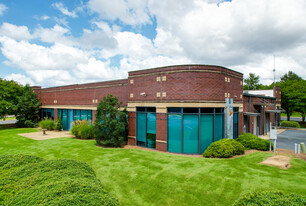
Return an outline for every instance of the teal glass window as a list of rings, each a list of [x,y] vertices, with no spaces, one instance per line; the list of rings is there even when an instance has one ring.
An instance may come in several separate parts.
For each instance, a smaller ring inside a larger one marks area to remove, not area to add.
[[[74,110],[74,120],[76,121],[81,119],[80,110]]]
[[[222,139],[223,137],[223,119],[224,115],[222,114],[215,114],[215,136],[214,141],[217,141]]]
[[[87,116],[88,120],[88,121],[92,121],[92,110],[88,110],[88,118]]]
[[[81,120],[87,120],[87,110],[81,110]]]
[[[146,146],[150,148],[156,148],[156,114],[154,113],[147,113],[147,131]]]
[[[141,146],[145,146],[146,140],[146,113],[137,113],[137,144]]]
[[[203,153],[213,141],[213,115],[201,115],[200,118],[200,153]]]
[[[171,152],[181,153],[182,151],[182,131],[181,127],[182,125],[182,115],[180,114],[168,114],[168,151]]]
[[[233,138],[236,139],[238,138],[239,134],[238,127],[239,129],[239,113],[234,113],[233,116],[234,114],[233,119]],[[259,122],[260,124],[260,120],[259,118]]]
[[[199,142],[198,138],[199,126],[198,128],[199,121],[199,117],[198,115],[194,115],[184,114],[183,119],[183,152],[191,154],[198,153],[198,142]]]

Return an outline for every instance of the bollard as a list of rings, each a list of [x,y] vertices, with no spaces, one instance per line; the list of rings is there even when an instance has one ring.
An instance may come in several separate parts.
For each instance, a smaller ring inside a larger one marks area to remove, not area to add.
[[[303,143],[300,143],[300,146],[303,153],[306,154],[305,143],[301,142]]]
[[[297,143],[295,143],[294,151],[296,155],[297,153]]]
[[[298,154],[300,154],[300,148],[301,148],[299,143],[298,146]]]

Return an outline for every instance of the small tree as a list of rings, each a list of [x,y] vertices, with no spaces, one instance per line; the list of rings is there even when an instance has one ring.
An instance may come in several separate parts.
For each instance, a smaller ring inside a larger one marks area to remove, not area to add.
[[[59,131],[61,131],[63,129],[62,125],[62,121],[60,116],[57,120],[55,129]]]
[[[126,112],[125,110],[121,111],[120,109],[122,102],[119,103],[117,98],[110,94],[106,97],[104,97],[97,107],[95,125],[95,135],[96,141],[98,145],[106,146],[119,147],[123,142],[123,136],[124,130],[127,124]]]
[[[28,123],[29,121],[35,124],[37,123],[38,119],[38,117],[40,102],[37,97],[37,96],[29,85],[27,85],[23,88],[23,92],[22,95],[18,98],[18,102],[16,106],[15,116],[18,121],[17,124],[20,127],[24,127],[26,122]]]
[[[243,87],[244,90],[254,90],[259,89],[260,86],[259,81],[259,75],[255,75],[254,73],[249,73],[249,77],[244,80],[245,85]]]

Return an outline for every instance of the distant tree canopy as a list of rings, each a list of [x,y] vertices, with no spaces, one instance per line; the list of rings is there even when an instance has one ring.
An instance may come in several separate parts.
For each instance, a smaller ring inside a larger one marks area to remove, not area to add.
[[[282,101],[281,105],[284,110],[286,110],[287,116],[287,120],[289,121],[293,111],[301,113],[303,122],[305,121],[306,107],[306,80],[305,80],[293,72],[290,71],[282,76],[280,81],[275,83],[275,85],[280,87],[282,90],[282,96],[281,94]],[[273,89],[274,83],[272,83],[269,85],[263,85],[259,83],[259,75],[255,75],[254,73],[250,73],[248,78],[244,80],[245,85],[243,87],[244,90],[260,90]]]
[[[30,86],[29,85],[23,86],[13,81],[11,81],[0,79],[0,118],[5,118],[6,115],[15,115],[18,122],[18,126],[28,126],[24,124],[31,125],[28,123],[37,123],[37,117],[39,110],[40,102]]]
[[[282,108],[286,110],[287,116],[287,120],[289,121],[293,111],[300,112],[302,116],[302,120],[304,123],[305,119],[306,107],[306,80],[304,80],[292,71],[289,71],[288,73],[281,77],[281,81],[276,83],[276,85],[280,87],[282,90],[282,96],[281,94],[282,102]]]
[[[244,80],[245,85],[243,87],[244,90],[255,90],[259,89],[260,84],[259,83],[259,77],[260,79],[259,75],[255,75],[254,73],[249,73],[249,77]]]

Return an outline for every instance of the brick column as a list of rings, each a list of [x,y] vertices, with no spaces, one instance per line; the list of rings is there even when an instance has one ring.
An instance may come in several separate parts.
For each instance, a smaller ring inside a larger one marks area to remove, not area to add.
[[[56,122],[58,118],[58,113],[56,107],[54,110],[54,121]]]
[[[128,127],[128,145],[136,145],[136,112],[128,112],[128,124],[129,122]]]
[[[165,113],[157,113],[156,116],[156,150],[163,151],[167,152],[167,114]]]
[[[96,123],[95,122],[96,116],[95,118],[96,112],[96,110],[92,110],[92,124]]]

